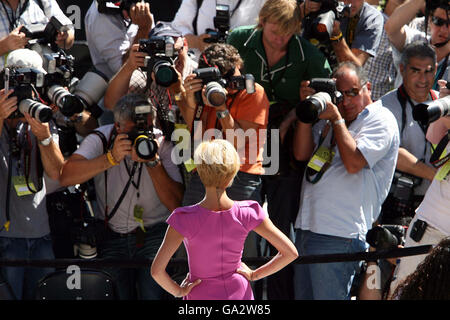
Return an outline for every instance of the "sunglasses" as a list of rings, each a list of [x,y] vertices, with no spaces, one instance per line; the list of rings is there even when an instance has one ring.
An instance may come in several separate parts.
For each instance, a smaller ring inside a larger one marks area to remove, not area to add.
[[[344,96],[351,97],[355,97],[359,95],[361,91],[365,86],[367,84],[365,84],[360,88],[353,88],[349,90],[345,91],[340,91]]]
[[[433,15],[431,20],[433,24],[440,27],[444,25],[448,26],[449,24],[449,20],[445,20],[435,16],[434,17]]]

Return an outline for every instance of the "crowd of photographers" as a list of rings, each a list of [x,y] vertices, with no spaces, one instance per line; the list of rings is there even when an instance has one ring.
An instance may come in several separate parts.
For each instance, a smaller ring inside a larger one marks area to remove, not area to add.
[[[5,182],[0,193],[0,259],[49,260],[56,258],[151,259],[155,256],[165,235],[167,217],[177,207],[197,204],[205,194],[192,158],[193,149],[201,140],[224,137],[235,145],[241,159],[240,171],[227,192],[232,200],[254,200],[265,206],[273,223],[294,241],[300,255],[350,253],[438,243],[450,235],[450,142],[448,59],[450,52],[450,1],[387,0],[383,1],[338,0],[183,0],[172,22],[154,21],[150,2],[126,0],[116,2],[93,0],[85,19],[86,37],[94,66],[79,80],[74,75],[75,58],[66,52],[74,43],[74,27],[54,0],[1,0],[0,17],[0,174]],[[254,285],[256,299],[306,299],[401,298],[400,283],[419,266],[426,254],[391,261],[293,264],[268,278],[264,289],[258,281]],[[170,299],[152,278],[148,266],[137,269],[110,267],[103,269],[114,279],[119,299]],[[5,283],[15,299],[34,299],[39,280],[52,273],[53,268],[1,267],[0,283]],[[244,248],[243,257],[273,256],[277,251],[251,232]],[[171,266],[169,272],[181,281],[188,270],[184,267]],[[369,285],[369,270],[381,279],[375,288]],[[181,248],[176,256],[187,257]]]

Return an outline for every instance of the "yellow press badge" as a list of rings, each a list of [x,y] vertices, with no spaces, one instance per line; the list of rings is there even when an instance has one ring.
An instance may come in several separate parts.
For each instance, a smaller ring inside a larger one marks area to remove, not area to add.
[[[144,208],[138,205],[135,205],[134,210],[134,217],[135,221],[139,223],[141,229],[145,232],[145,229],[143,219]]]
[[[323,146],[321,146],[314,154],[310,161],[309,160],[308,167],[318,172],[320,172],[325,165],[327,163],[331,163],[332,157],[333,159],[334,154],[331,150]]]
[[[440,169],[435,176],[435,179],[439,181],[441,181],[443,180],[449,175],[450,171],[450,161],[447,161]]]
[[[29,188],[27,184],[26,180],[24,176],[13,176],[12,179],[13,184],[17,194],[19,197],[29,195],[33,194],[32,193]],[[34,184],[31,182],[29,182],[29,185],[32,190],[36,190]]]

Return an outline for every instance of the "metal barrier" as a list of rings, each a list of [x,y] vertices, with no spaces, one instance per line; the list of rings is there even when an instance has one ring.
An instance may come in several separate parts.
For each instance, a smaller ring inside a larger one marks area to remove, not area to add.
[[[154,259],[140,259],[134,260],[112,259],[96,259],[65,259],[43,260],[16,260],[0,259],[0,267],[17,267],[21,266],[34,267],[47,267],[60,268],[75,265],[81,268],[115,267],[126,268],[130,268],[149,267]],[[362,261],[373,261],[382,259],[411,256],[415,255],[426,254],[432,249],[433,245],[425,245],[416,247],[400,248],[371,252],[360,252],[349,254],[333,254],[319,255],[301,256],[291,263],[300,264],[328,263],[335,262]],[[260,266],[268,261],[273,257],[247,257],[242,259],[243,262],[252,266]],[[172,258],[168,265],[187,265],[187,259],[185,258]]]

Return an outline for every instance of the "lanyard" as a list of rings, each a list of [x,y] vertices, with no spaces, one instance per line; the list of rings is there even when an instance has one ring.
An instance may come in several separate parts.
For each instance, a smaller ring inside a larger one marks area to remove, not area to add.
[[[10,33],[16,26],[17,28],[17,23],[21,16],[25,11],[29,4],[29,0],[25,0],[27,1],[23,4],[24,5],[19,7],[19,12],[18,16],[15,15],[15,11],[12,8],[8,0],[5,0],[10,8],[11,10],[11,16],[10,16],[6,7],[3,0],[2,2],[1,0],[2,5],[8,19],[9,23],[9,29]]]

